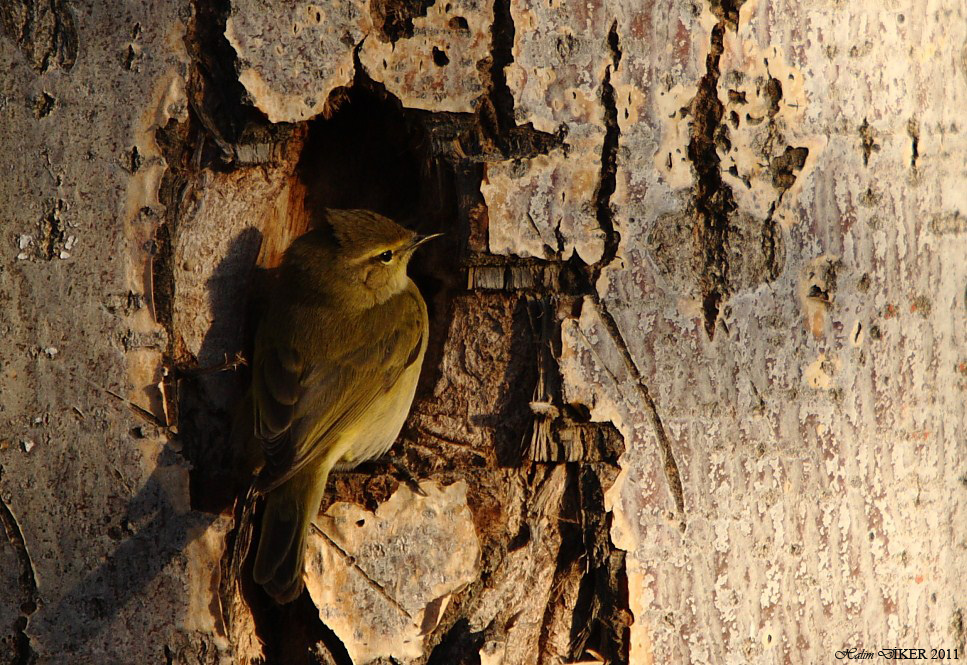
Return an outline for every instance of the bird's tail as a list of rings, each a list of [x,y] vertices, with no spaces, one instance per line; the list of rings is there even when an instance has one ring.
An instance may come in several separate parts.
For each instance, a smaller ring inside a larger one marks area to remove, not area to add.
[[[290,602],[300,595],[304,587],[303,575],[307,535],[312,519],[318,511],[328,474],[316,468],[305,468],[278,487],[268,492],[265,498],[265,506],[262,516],[258,547],[253,570],[253,579],[281,605]]]

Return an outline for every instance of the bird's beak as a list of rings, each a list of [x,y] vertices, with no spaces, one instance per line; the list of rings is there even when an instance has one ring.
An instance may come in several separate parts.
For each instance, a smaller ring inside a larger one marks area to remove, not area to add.
[[[414,250],[428,241],[433,239],[444,235],[442,232],[433,234],[417,236],[413,241],[409,247],[409,252]]]

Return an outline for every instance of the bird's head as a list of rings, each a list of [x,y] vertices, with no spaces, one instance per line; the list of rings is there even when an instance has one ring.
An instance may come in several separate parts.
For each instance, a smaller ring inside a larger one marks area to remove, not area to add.
[[[408,285],[407,266],[415,250],[425,242],[442,234],[421,236],[385,217],[366,210],[326,210],[326,221],[328,225],[302,237],[304,245],[314,245],[317,251],[323,245],[327,251],[323,255],[315,251],[314,272],[320,288],[364,307],[382,302],[403,291]],[[292,249],[301,254],[298,239]]]

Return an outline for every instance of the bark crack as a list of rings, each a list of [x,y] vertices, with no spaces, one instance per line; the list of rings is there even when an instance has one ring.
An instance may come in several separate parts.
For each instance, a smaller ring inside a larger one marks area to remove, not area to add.
[[[393,596],[389,594],[385,587],[370,576],[358,563],[356,559],[314,522],[311,525],[314,531],[324,538],[339,554],[349,566],[358,572],[372,589],[385,600],[408,619],[413,620],[414,618]]]
[[[620,242],[620,234],[615,227],[611,198],[616,190],[617,178],[617,160],[620,138],[620,131],[615,93],[611,76],[619,67],[622,56],[617,21],[613,21],[608,37],[608,44],[613,62],[606,68],[601,90],[601,101],[603,106],[606,131],[602,147],[601,174],[596,197],[597,220],[605,235],[605,245],[602,259],[592,267],[590,278],[592,289],[592,298],[599,311],[611,337],[620,350],[628,371],[634,379],[643,401],[650,413],[662,454],[665,474],[669,489],[677,508],[683,528],[685,523],[683,488],[679,469],[656,405],[613,316],[594,287],[601,272],[616,257]],[[716,59],[716,75],[713,91],[717,80],[717,63]],[[721,121],[721,107],[717,117]]]
[[[728,143],[728,130],[723,121],[724,107],[718,97],[719,69],[721,55],[724,49],[724,36],[726,28],[736,29],[739,9],[745,0],[711,0],[711,9],[719,19],[711,32],[709,53],[706,60],[706,73],[699,82],[697,94],[692,101],[690,111],[692,118],[687,154],[695,170],[694,200],[701,246],[704,254],[704,273],[701,279],[701,291],[706,333],[712,339],[723,301],[729,296],[727,247],[729,231],[729,216],[736,208],[732,189],[722,180],[721,161],[717,151],[718,143]]]
[[[656,404],[646,384],[639,380],[638,385],[645,403],[649,410],[663,456],[664,469],[669,488],[681,518],[680,529],[684,530],[686,525],[685,518],[684,493],[680,471]]]
[[[920,127],[918,120],[914,117],[911,117],[907,126],[907,132],[911,140],[911,157],[910,164],[912,169],[916,170],[919,157]]]
[[[684,530],[686,525],[683,485],[679,468],[656,404],[625,341],[615,320],[598,295],[594,295],[593,300],[598,309],[605,327],[619,349],[627,370],[632,377],[636,387],[651,417],[663,459],[663,466],[669,490],[675,503],[680,520],[680,529]],[[612,374],[612,379],[618,384],[618,378]],[[585,336],[587,342],[592,349],[590,340]]]
[[[21,617],[17,620],[16,655],[12,662],[18,665],[27,665],[36,661],[37,656],[31,645],[29,636],[26,631],[30,616],[37,610],[39,597],[34,568],[21,528],[13,513],[5,500],[0,496],[0,521],[4,528],[8,541],[16,553],[20,567],[20,594],[22,599],[20,605]]]
[[[490,82],[488,98],[491,104],[490,108],[482,114],[481,120],[489,121],[494,137],[505,153],[509,153],[508,146],[502,139],[507,130],[516,126],[514,114],[515,102],[506,79],[505,68],[513,62],[513,47],[516,31],[509,0],[494,0],[493,9],[493,20],[491,30],[491,60],[489,72]]]
[[[513,52],[516,30],[511,10],[511,0],[494,0],[491,33],[491,50],[489,67],[483,72],[485,78],[490,80],[486,82],[487,92],[479,100],[477,116],[486,143],[491,143],[502,159],[528,158],[547,153],[556,148],[566,147],[564,141],[567,132],[564,124],[553,134],[535,129],[532,123],[518,126],[516,121],[515,100],[507,82],[505,68],[514,61]],[[483,152],[489,152],[485,144]]]
[[[622,57],[616,19],[609,30],[608,44],[613,62],[606,69],[602,84],[600,97],[603,108],[605,135],[602,146],[600,179],[595,197],[597,222],[605,235],[603,256],[592,268],[590,281],[593,286],[604,267],[612,263],[617,253],[621,237],[614,225],[614,211],[611,204],[611,199],[616,189],[617,158],[619,145],[620,131],[615,93],[611,80],[612,74],[619,66]]]
[[[43,249],[44,257],[49,261],[60,256],[63,251],[66,236],[62,219],[62,215],[64,208],[64,201],[61,199],[57,199],[51,210],[44,219],[43,224]]]
[[[261,111],[247,102],[247,93],[238,78],[237,55],[225,35],[227,19],[231,12],[231,0],[215,0],[211,2],[192,0],[194,18],[183,40],[191,62],[187,86],[194,154],[192,158],[194,171],[200,171],[203,165],[218,169],[275,161],[279,159],[279,146],[286,142],[291,126],[285,123],[271,124]]]

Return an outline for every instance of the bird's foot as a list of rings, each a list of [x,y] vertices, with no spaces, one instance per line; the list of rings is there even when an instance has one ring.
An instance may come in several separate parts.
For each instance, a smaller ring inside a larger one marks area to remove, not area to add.
[[[384,456],[384,458],[388,464],[392,466],[397,476],[410,490],[419,495],[425,497],[427,496],[426,492],[421,488],[416,478],[409,470],[403,457],[395,453],[391,452]]]

